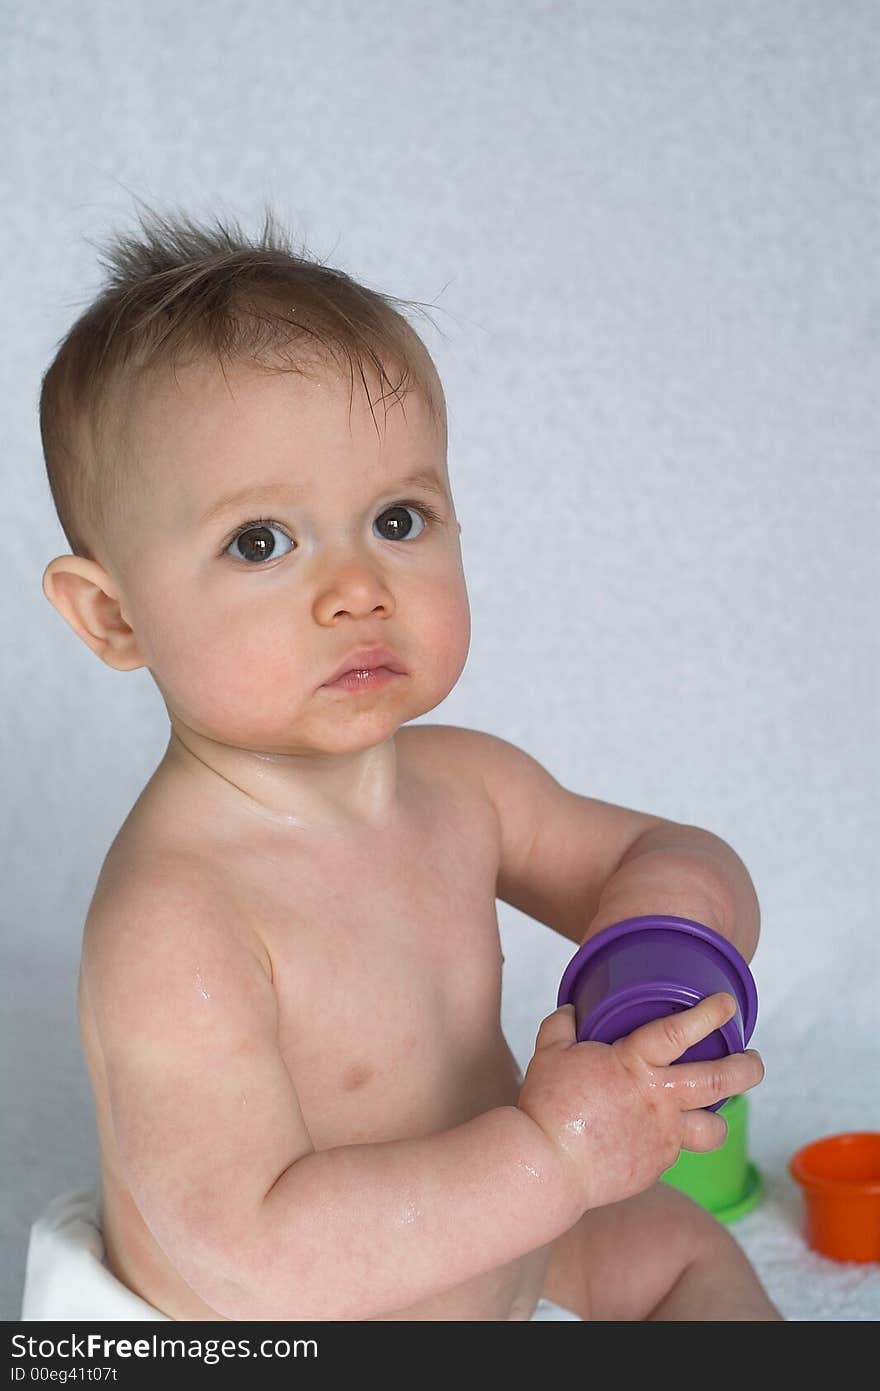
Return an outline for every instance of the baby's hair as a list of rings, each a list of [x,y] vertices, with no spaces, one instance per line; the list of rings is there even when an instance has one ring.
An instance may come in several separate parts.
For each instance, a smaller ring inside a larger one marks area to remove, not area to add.
[[[291,371],[306,376],[348,368],[353,394],[356,365],[375,422],[365,368],[370,366],[382,387],[381,401],[390,396],[402,402],[413,385],[427,403],[434,421],[445,423],[445,404],[437,374],[425,344],[396,306],[424,311],[426,306],[368,289],[343,272],[293,247],[267,205],[260,237],[250,241],[235,220],[215,218],[215,225],[201,225],[185,214],[162,215],[140,204],[140,234],[122,233],[96,249],[109,277],[101,291],[68,331],[43,377],[39,405],[40,429],[49,485],[60,523],[73,554],[92,561],[125,486],[124,460],[114,456],[113,412],[122,398],[121,389],[141,373],[214,358],[220,366],[245,361],[265,371]],[[387,366],[400,374],[395,384],[387,374]]]

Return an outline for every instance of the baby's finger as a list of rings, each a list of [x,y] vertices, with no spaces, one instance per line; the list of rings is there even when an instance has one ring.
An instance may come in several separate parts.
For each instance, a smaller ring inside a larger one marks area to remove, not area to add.
[[[576,1040],[575,1010],[573,1005],[567,1004],[560,1007],[542,1021],[537,1034],[534,1052],[553,1046],[573,1044]]]
[[[725,1142],[728,1132],[727,1120],[717,1113],[703,1110],[685,1112],[682,1117],[683,1129],[682,1149],[698,1152],[708,1152],[720,1148]]]
[[[677,1013],[653,1020],[639,1027],[615,1046],[625,1045],[628,1052],[632,1047],[646,1063],[656,1065],[668,1066],[690,1048],[719,1028],[733,1016],[737,1007],[733,997],[726,993],[717,993],[703,999],[693,1006]]]
[[[674,1064],[663,1075],[663,1088],[671,1091],[682,1108],[687,1111],[708,1106],[720,1100],[746,1091],[759,1084],[764,1076],[764,1066],[759,1054],[754,1049],[711,1061]]]

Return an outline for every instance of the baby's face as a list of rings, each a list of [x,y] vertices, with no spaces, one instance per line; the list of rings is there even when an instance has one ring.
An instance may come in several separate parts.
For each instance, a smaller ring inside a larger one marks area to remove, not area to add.
[[[236,747],[291,754],[307,751],[352,752],[386,740],[403,723],[434,708],[455,685],[467,659],[470,619],[455,512],[446,471],[444,432],[414,389],[401,404],[374,400],[375,423],[356,372],[354,393],[348,375],[310,380],[291,373],[263,374],[246,365],[227,369],[202,364],[183,369],[133,396],[122,439],[135,475],[112,546],[123,611],[172,716],[205,736]],[[407,672],[382,689],[352,693],[324,686],[356,647],[380,643],[392,649]],[[435,477],[436,485],[408,480],[418,473]]]

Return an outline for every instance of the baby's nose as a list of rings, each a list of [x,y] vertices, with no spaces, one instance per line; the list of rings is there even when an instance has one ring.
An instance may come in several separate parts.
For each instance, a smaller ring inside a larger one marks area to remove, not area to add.
[[[362,617],[378,612],[387,616],[393,611],[394,601],[390,588],[378,564],[352,557],[334,563],[329,561],[319,582],[315,603],[315,614],[317,621],[327,623],[344,613],[354,617]]]

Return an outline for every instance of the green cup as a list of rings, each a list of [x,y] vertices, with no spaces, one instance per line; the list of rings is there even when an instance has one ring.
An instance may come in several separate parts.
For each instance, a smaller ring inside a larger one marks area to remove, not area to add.
[[[708,1210],[721,1222],[732,1222],[750,1212],[761,1199],[763,1188],[761,1177],[754,1164],[749,1161],[747,1150],[747,1121],[748,1107],[745,1093],[729,1099],[717,1112],[728,1122],[728,1135],[723,1145],[717,1150],[705,1154],[682,1150],[677,1161],[661,1176],[662,1180],[682,1191]]]

